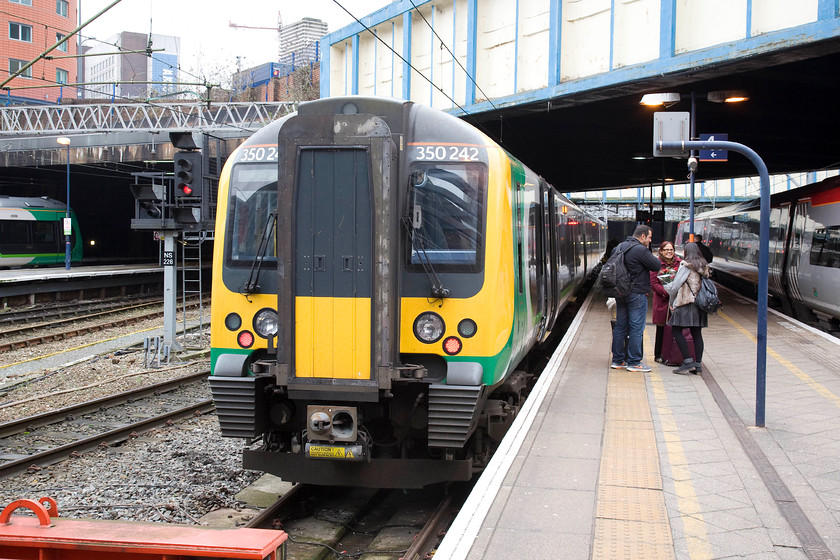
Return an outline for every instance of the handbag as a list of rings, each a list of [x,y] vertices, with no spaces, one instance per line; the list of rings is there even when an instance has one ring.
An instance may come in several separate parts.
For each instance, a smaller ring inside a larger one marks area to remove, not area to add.
[[[696,294],[694,294],[695,298],[694,302],[697,307],[708,314],[715,314],[723,305],[718,295],[716,286],[712,280],[706,277],[701,277],[701,283],[700,288]]]

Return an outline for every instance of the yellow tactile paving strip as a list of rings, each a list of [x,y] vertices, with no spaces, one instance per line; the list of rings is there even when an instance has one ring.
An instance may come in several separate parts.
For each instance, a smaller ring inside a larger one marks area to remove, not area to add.
[[[648,400],[644,374],[622,370],[611,370],[608,383],[604,442],[600,468],[594,538],[592,556],[593,560],[626,558],[636,560],[661,559],[675,559],[674,548],[663,491],[655,433]]]

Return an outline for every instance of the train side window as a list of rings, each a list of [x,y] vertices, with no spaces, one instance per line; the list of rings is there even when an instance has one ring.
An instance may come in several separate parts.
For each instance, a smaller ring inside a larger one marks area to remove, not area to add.
[[[810,254],[810,264],[817,266],[822,266],[836,268],[840,268],[840,225],[815,229],[813,235]]]
[[[47,244],[51,245],[55,243],[56,222],[37,221],[33,223],[32,240],[34,244]]]
[[[27,248],[32,222],[21,220],[0,220],[0,252],[7,254],[19,254],[31,252],[31,249]]]

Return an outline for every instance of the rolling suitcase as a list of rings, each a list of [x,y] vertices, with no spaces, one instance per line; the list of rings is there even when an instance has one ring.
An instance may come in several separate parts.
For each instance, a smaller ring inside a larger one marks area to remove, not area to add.
[[[667,365],[672,365],[676,366],[682,364],[684,359],[674,338],[671,325],[665,325],[664,329],[662,350],[661,357]],[[691,359],[696,361],[693,339],[688,328],[684,328],[682,332],[686,340]]]

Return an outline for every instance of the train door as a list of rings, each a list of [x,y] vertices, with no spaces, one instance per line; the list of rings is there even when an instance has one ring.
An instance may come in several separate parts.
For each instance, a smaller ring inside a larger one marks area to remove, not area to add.
[[[547,304],[548,329],[552,327],[557,318],[559,302],[558,279],[557,269],[559,256],[557,247],[556,222],[556,210],[555,201],[550,188],[545,182],[541,181],[543,213],[543,224],[545,243],[545,251],[548,257],[546,274],[547,292]]]
[[[362,114],[341,115],[305,113],[303,107],[297,116],[288,119],[278,136],[278,203],[277,207],[278,309],[280,324],[276,351],[278,382],[288,384],[290,394],[302,397],[352,391],[355,401],[376,400],[379,387],[388,387],[398,359],[398,303],[396,277],[389,268],[376,263],[397,262],[398,212],[394,196],[396,149],[386,122],[377,116]]]
[[[786,258],[788,263],[786,276],[787,284],[791,298],[796,301],[801,301],[802,297],[799,286],[800,274],[800,259],[802,259],[804,238],[806,227],[808,209],[810,201],[797,203],[792,217],[791,228],[791,235],[789,247]]]
[[[311,148],[299,152],[294,217],[295,325],[295,348],[296,376],[301,377],[368,379],[372,376],[370,363],[372,278],[371,267],[372,229],[370,170],[368,151],[356,148],[328,149]]]
[[[777,208],[772,208],[770,215],[769,268],[769,286],[771,292],[780,293],[786,293],[786,282],[783,274],[787,252],[786,247],[788,242],[787,235],[790,217],[790,204],[786,203]]]

